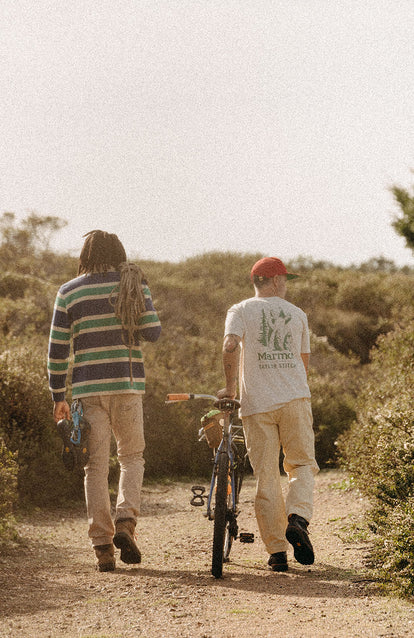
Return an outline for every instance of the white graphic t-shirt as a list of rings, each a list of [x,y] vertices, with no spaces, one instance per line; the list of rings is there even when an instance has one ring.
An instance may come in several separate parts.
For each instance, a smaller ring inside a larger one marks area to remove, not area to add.
[[[300,353],[310,353],[310,342],[307,316],[300,308],[279,297],[252,297],[232,306],[228,311],[225,324],[225,334],[235,334],[241,338],[241,350],[239,379],[241,407],[241,416],[271,411],[292,400],[310,396],[306,372]]]

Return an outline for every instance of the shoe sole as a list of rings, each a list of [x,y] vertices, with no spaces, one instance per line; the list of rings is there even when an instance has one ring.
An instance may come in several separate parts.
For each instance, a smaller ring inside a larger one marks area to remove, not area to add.
[[[271,571],[278,572],[287,572],[288,570],[288,564],[277,564],[275,565],[271,565],[269,566],[271,570]]]
[[[102,572],[107,572],[114,571],[115,569],[115,562],[107,563],[99,565],[98,563],[97,567],[97,571]]]
[[[296,527],[287,527],[286,533],[286,537],[289,543],[293,546],[295,559],[300,563],[304,565],[310,565],[314,563],[314,552],[307,534]]]
[[[121,550],[121,559],[124,563],[129,564],[139,564],[141,561],[141,554],[135,543],[126,532],[120,532],[115,535],[113,541],[116,547]]]

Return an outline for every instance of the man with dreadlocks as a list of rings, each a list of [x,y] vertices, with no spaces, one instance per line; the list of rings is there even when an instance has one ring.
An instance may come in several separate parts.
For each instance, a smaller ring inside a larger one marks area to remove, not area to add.
[[[80,255],[78,277],[62,285],[57,295],[50,333],[48,365],[50,388],[54,403],[54,420],[71,419],[71,412],[65,396],[71,342],[73,346],[72,398],[81,400],[84,417],[91,427],[89,438],[89,458],[85,467],[85,492],[90,538],[95,551],[98,571],[111,571],[115,569],[114,545],[121,550],[121,561],[130,564],[140,563],[141,555],[134,538],[135,527],[140,508],[141,491],[144,469],[144,443],[142,397],[145,391],[145,377],[140,341],[157,341],[161,330],[160,324],[145,277],[138,266],[127,262],[125,250],[117,236],[100,230],[88,232]],[[114,523],[111,516],[108,479],[111,430],[115,436],[120,467],[120,475]]]

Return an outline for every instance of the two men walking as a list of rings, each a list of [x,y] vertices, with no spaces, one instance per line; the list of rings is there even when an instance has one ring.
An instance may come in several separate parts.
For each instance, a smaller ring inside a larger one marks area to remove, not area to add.
[[[72,397],[81,399],[86,420],[91,424],[89,459],[85,467],[85,490],[90,536],[100,572],[115,569],[114,545],[121,549],[121,561],[137,564],[142,559],[133,534],[139,512],[144,466],[144,445],[142,396],[145,391],[145,377],[140,341],[157,341],[161,329],[147,282],[140,268],[127,262],[125,251],[118,237],[98,230],[88,234],[80,256],[78,277],[61,286],[57,296],[50,335],[48,367],[56,422],[63,418],[70,418],[70,410],[65,398],[67,372],[72,342],[74,355]],[[287,571],[287,543],[293,546],[295,558],[302,564],[313,564],[314,554],[307,527],[312,517],[314,475],[319,471],[315,458],[310,393],[307,381],[310,347],[307,319],[303,311],[285,300],[287,280],[295,278],[278,258],[263,258],[254,265],[250,274],[256,295],[231,307],[226,316],[223,355],[226,386],[217,393],[219,397],[235,398],[239,379],[242,420],[249,457],[257,480],[255,511],[262,539],[270,556],[268,563],[273,571]],[[114,524],[111,517],[107,480],[111,432],[115,435],[121,470]],[[279,455],[281,446],[284,453],[284,467],[288,475],[288,494],[285,502],[280,484]]]

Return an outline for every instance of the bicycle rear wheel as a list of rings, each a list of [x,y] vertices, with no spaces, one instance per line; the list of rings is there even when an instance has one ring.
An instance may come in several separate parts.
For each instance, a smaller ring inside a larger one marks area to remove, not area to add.
[[[215,578],[222,578],[224,544],[226,531],[227,515],[227,511],[229,472],[229,458],[227,452],[224,451],[219,454],[217,466],[216,489],[215,501],[214,518],[213,551],[212,549],[212,573]]]

